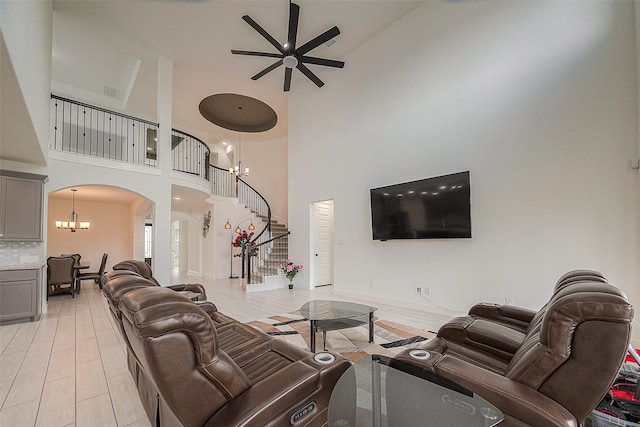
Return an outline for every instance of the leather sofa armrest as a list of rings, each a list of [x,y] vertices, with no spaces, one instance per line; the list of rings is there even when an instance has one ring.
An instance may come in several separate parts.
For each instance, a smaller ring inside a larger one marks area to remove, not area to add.
[[[477,394],[501,410],[507,416],[521,421],[529,425],[541,426],[578,427],[578,422],[569,411],[548,397],[518,382],[476,366],[463,360],[446,355],[439,360],[434,369],[437,374],[452,380]]]
[[[219,313],[217,306],[213,303],[209,301],[199,301],[195,302],[195,304],[202,309],[210,316],[216,313]]]
[[[238,321],[234,319],[219,312],[216,306],[212,302],[208,301],[195,301],[194,303],[200,308],[204,310],[213,321],[217,329],[231,324],[238,323]]]
[[[418,349],[407,349],[393,357],[398,361],[415,365],[417,364],[424,369],[432,370],[437,363],[443,356],[442,354],[431,350],[422,350],[422,352]]]
[[[196,293],[200,293],[200,296],[198,297],[198,301],[206,301],[207,297],[205,289],[202,284],[179,284],[167,286],[167,288],[177,291],[188,291]]]
[[[537,312],[532,310],[516,306],[508,305],[502,305],[486,303],[480,303],[473,306],[469,311],[469,315],[501,323],[511,327],[514,327],[524,333]]]
[[[205,427],[224,426],[234,426],[259,427],[271,424],[274,419],[286,420],[287,424],[293,414],[302,409],[313,400],[313,394],[318,386],[319,371],[300,360],[285,367],[274,374],[255,384],[240,395],[236,397],[218,411],[205,423]]]

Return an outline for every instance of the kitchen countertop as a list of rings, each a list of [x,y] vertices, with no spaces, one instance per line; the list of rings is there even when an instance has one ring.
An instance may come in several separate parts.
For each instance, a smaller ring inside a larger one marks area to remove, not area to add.
[[[45,266],[41,263],[22,263],[20,264],[4,265],[0,265],[0,271],[24,270],[33,269],[39,269]]]

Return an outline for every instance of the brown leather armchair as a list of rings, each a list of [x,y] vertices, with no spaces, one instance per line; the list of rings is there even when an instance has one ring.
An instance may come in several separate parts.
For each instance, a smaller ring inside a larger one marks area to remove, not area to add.
[[[256,330],[250,346],[228,342],[223,346],[221,340],[222,331],[235,325],[217,326],[209,315],[218,311],[205,302],[206,310],[181,295],[161,287],[147,287],[133,290],[125,294],[120,301],[121,320],[125,339],[137,357],[140,369],[158,392],[157,425],[212,426],[326,426],[328,402],[335,383],[350,365],[349,361],[338,355],[331,355],[332,361],[327,362],[317,358],[313,353],[273,338]]]
[[[602,398],[614,380],[626,353],[630,337],[633,308],[624,293],[615,287],[597,280],[585,280],[575,282],[558,290],[547,304],[539,325],[528,330],[522,342],[508,362],[476,348],[439,336],[420,347],[429,353],[427,360],[413,358],[408,350],[401,353],[395,358],[426,368],[467,388],[499,408],[506,415],[502,426],[579,426]]]
[[[498,372],[505,370],[507,364],[522,344],[526,336],[540,326],[548,305],[547,303],[537,312],[516,306],[479,303],[470,308],[469,315],[455,318],[444,324],[438,331],[438,336],[465,347],[469,347],[468,352],[473,352],[475,358],[485,364],[490,369],[496,368]],[[606,283],[607,279],[600,273],[592,270],[574,270],[565,274],[558,279],[554,288],[553,296],[563,289],[570,288],[574,284],[586,281],[592,281]],[[488,352],[489,358],[484,354]]]
[[[487,303],[480,303],[473,306],[469,311],[468,315],[472,317],[489,320],[494,322],[503,324],[521,332],[526,333],[529,328],[532,321],[537,317],[538,322],[546,307],[546,305],[536,312],[536,311],[512,305],[503,305]],[[607,278],[600,272],[592,270],[581,269],[570,271],[562,275],[555,283],[553,294],[564,287],[580,281],[595,281],[607,283]]]

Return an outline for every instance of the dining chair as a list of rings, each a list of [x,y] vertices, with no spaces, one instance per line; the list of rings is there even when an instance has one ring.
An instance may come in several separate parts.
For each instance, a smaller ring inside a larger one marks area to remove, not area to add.
[[[73,257],[67,256],[60,257],[49,257],[47,260],[47,288],[48,286],[47,299],[51,295],[66,293],[71,293],[72,297],[75,297],[75,285],[74,268],[75,261]]]
[[[100,290],[102,288],[102,284],[100,279],[103,274],[105,269],[108,256],[108,253],[103,253],[101,263],[98,272],[85,272],[87,273],[78,272],[77,277],[79,287],[83,280],[92,280],[100,286]]]

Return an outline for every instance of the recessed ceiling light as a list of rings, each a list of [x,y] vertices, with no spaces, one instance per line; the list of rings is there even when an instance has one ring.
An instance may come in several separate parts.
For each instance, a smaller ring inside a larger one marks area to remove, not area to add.
[[[178,196],[174,197],[175,200],[180,200],[182,199]]]
[[[222,141],[222,145],[226,146],[227,145],[229,144],[225,141]]]

